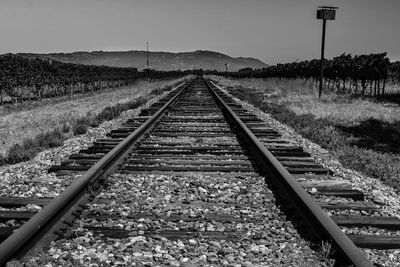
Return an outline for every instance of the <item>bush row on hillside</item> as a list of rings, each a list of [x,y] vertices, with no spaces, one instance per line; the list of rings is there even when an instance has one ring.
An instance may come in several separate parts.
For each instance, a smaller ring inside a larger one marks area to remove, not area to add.
[[[400,79],[400,62],[391,63],[386,52],[384,53],[351,56],[350,54],[343,54],[332,59],[324,59],[324,76],[328,87],[340,89],[341,92],[353,93],[355,95],[366,95],[369,88],[369,95],[380,97],[385,96],[385,89],[388,78],[391,77],[393,81]],[[216,74],[239,78],[253,78],[251,77],[265,78],[306,79],[304,80],[312,79],[315,81],[319,80],[320,75],[321,61],[315,58],[314,60],[279,64],[260,69],[245,68],[235,72],[224,73],[222,72]]]
[[[47,60],[36,58],[27,58],[16,55],[9,54],[0,56],[0,105],[7,101],[15,102],[19,102],[27,100],[57,97],[95,91],[106,88],[113,87],[117,87],[131,84],[139,78],[147,78],[154,79],[180,77],[186,74],[181,71],[160,71],[147,69],[139,73],[136,68],[128,68],[105,66],[98,66],[68,63],[64,63],[53,60]]]

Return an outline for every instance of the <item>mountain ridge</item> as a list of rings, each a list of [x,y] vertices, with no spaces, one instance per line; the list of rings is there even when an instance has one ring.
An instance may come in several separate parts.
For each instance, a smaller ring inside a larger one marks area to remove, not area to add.
[[[245,67],[255,68],[261,68],[269,66],[258,59],[250,57],[231,57],[225,54],[218,52],[206,50],[197,50],[190,52],[176,52],[153,51],[149,52],[149,68],[153,69],[166,71],[171,70],[178,70],[199,69],[225,71],[225,64],[228,64],[228,71],[235,71]],[[135,67],[141,70],[146,68],[147,52],[142,50],[129,50],[127,51],[79,51],[67,53],[49,53],[45,54],[35,53],[16,53],[18,55],[29,58],[37,58],[60,61],[66,63],[71,63],[89,65],[101,65],[119,67]]]

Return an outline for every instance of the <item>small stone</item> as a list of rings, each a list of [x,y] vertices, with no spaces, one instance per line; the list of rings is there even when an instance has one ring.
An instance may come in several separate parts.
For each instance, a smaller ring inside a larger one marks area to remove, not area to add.
[[[207,260],[207,256],[206,255],[202,255],[200,256],[199,257],[199,261],[206,261]]]
[[[201,187],[199,187],[198,190],[203,193],[207,193],[207,190]]]
[[[166,259],[170,260],[174,260],[174,257],[171,255],[167,254],[163,254],[163,258]],[[175,257],[178,258],[179,258],[179,256]]]
[[[259,251],[259,246],[258,246],[254,244],[253,243],[250,247],[250,251],[254,253],[258,253]]]
[[[318,190],[317,189],[313,187],[314,188],[310,188],[312,189],[308,192],[311,194],[316,194]]]
[[[218,262],[218,258],[215,254],[215,256],[208,256],[207,259],[208,262],[214,263]]]
[[[149,252],[143,252],[143,257],[146,258],[153,258],[153,254]]]
[[[207,227],[207,231],[215,231],[214,225],[208,225]]]
[[[147,239],[143,236],[137,236],[135,237],[130,237],[130,241],[133,243],[140,242],[145,242],[146,240]]]
[[[270,246],[272,243],[269,241],[262,239],[260,239],[258,243],[260,245],[266,246]]]
[[[143,255],[143,254],[139,252],[136,252],[132,253],[132,256],[135,257],[142,257]]]
[[[225,258],[229,263],[233,263],[235,261],[235,257],[232,255],[227,255]]]
[[[229,263],[227,260],[222,260],[221,263],[221,265],[225,266],[230,264]]]
[[[260,252],[264,255],[269,254],[271,251],[269,248],[265,247],[261,248],[260,247]]]
[[[180,265],[181,264],[177,261],[170,261],[169,264],[171,266],[179,267]]]
[[[181,248],[185,247],[184,243],[180,240],[178,240],[176,246],[177,244],[178,248]]]
[[[221,247],[220,243],[217,241],[209,241],[209,244],[215,247]]]

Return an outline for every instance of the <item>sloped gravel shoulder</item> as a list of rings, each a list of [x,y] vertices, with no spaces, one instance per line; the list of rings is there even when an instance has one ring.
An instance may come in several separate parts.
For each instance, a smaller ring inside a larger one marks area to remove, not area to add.
[[[166,95],[168,91],[163,94],[153,98],[143,105],[135,109],[129,110],[122,113],[119,118],[102,123],[99,127],[89,129],[86,134],[74,137],[64,141],[63,146],[43,151],[36,155],[32,160],[13,165],[3,166],[0,167],[0,196],[29,197],[54,197],[60,194],[72,181],[76,179],[80,175],[68,175],[61,178],[56,176],[55,173],[48,173],[47,170],[53,165],[58,165],[72,154],[77,152],[82,149],[88,148],[96,139],[105,138],[108,132],[121,126],[121,124],[131,117],[139,115],[142,109],[148,108],[151,105]],[[171,90],[175,90],[182,84],[180,84]]]
[[[82,266],[86,264],[142,266],[332,266],[320,254],[310,249],[308,243],[301,238],[292,225],[274,203],[274,199],[262,178],[257,175],[225,174],[227,175],[198,173],[168,174],[151,174],[147,173],[125,174],[116,173],[109,177],[110,186],[99,197],[114,200],[111,204],[90,204],[89,208],[94,217],[78,220],[76,224],[82,226],[73,232],[77,237],[73,239],[59,240],[53,243],[51,248],[43,253],[25,259],[24,263],[41,264],[44,260],[53,264]],[[84,228],[88,226],[109,227],[131,231],[129,237],[120,239],[107,238],[96,235]],[[170,240],[157,233],[162,231],[200,232],[199,235],[186,239]],[[229,220],[225,222],[205,219],[213,214],[231,216],[240,221]],[[205,231],[212,232],[216,235],[223,233],[230,233],[231,237],[219,239],[200,235]],[[129,219],[133,214],[152,213],[156,219]],[[173,221],[166,220],[172,216],[187,216],[196,220],[192,221],[177,220]],[[124,216],[114,219],[98,219],[103,215]],[[148,231],[153,231],[157,234],[149,236],[144,235]]]
[[[400,218],[400,198],[394,189],[382,183],[380,180],[366,176],[356,171],[346,168],[333,156],[327,150],[296,133],[294,129],[276,120],[270,115],[266,113],[254,106],[233,96],[226,90],[215,82],[211,82],[226,94],[230,95],[235,101],[267,123],[275,130],[279,132],[283,138],[289,141],[294,145],[303,147],[305,151],[310,153],[317,162],[321,163],[324,167],[329,168],[334,171],[334,175],[335,179],[340,179],[349,180],[353,184],[354,188],[364,192],[366,196],[370,197],[372,201],[385,204],[382,208],[387,216],[394,216]],[[400,250],[388,250],[384,251],[368,249],[362,249],[371,260],[387,266],[400,266]]]

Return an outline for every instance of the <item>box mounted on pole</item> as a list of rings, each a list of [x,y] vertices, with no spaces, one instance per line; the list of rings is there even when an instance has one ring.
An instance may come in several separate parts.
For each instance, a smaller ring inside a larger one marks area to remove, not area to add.
[[[322,6],[321,5],[317,11],[317,19],[331,20],[335,20],[336,11],[337,7]]]
[[[318,10],[317,11],[317,19],[322,19],[323,21],[322,37],[321,50],[321,54],[320,75],[319,96],[320,99],[322,93],[323,85],[323,76],[324,58],[325,40],[326,24],[326,20],[335,20],[336,10],[339,7],[324,6],[320,6]]]

